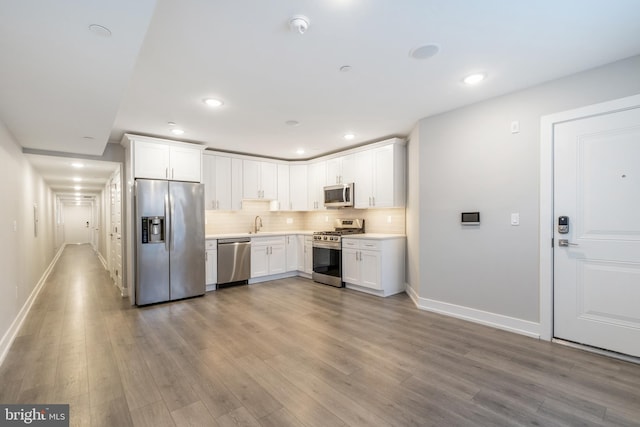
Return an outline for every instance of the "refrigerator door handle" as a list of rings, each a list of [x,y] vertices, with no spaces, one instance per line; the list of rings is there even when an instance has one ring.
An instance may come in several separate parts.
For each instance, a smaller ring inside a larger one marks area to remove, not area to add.
[[[165,219],[164,224],[165,248],[168,252],[170,250],[169,245],[170,237],[167,232],[168,232],[170,228],[169,224],[170,218],[167,214],[169,210],[168,208],[169,200],[169,195],[165,193],[164,200],[164,217]]]

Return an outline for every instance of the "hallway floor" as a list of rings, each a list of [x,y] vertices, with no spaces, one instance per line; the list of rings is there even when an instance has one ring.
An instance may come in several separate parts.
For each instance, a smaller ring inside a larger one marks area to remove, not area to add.
[[[344,426],[448,426],[577,425],[640,426],[640,366],[419,310],[405,294],[383,299],[348,290],[319,285],[305,279],[292,278],[256,285],[235,287],[209,293],[205,297],[135,309],[121,298],[89,245],[67,246],[33,307],[0,370],[0,403],[70,403],[71,426]]]

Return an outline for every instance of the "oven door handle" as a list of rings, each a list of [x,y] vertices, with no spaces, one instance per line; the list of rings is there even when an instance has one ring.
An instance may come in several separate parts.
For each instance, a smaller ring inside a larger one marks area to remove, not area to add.
[[[312,247],[317,248],[325,249],[329,249],[341,251],[341,245],[339,244],[336,245],[331,243],[327,243],[313,242]]]

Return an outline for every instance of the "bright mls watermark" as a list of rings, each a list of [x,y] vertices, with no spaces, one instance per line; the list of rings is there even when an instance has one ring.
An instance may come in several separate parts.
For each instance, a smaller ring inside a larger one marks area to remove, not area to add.
[[[69,404],[54,404],[48,405],[32,404],[20,405],[14,404],[12,405],[0,404],[0,427],[27,426],[50,427],[69,427]]]

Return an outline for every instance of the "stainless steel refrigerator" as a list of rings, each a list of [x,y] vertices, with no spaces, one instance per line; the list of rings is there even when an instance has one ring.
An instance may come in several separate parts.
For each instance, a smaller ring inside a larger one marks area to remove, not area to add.
[[[204,184],[172,181],[137,179],[135,183],[136,227],[136,305],[144,305],[205,294],[205,247],[204,212]]]

